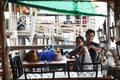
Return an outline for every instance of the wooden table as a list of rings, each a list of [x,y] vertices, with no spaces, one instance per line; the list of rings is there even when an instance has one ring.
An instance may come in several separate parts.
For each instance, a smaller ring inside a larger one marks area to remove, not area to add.
[[[22,61],[22,65],[27,67],[31,66],[35,66],[48,65],[59,65],[66,64],[67,63],[67,59],[63,59],[61,60],[56,60],[48,61],[44,61],[32,62]]]
[[[44,61],[32,62],[22,61],[22,62],[23,67],[34,67],[32,68],[37,67],[46,67],[44,66],[48,67],[47,66],[57,67],[61,67],[65,70],[64,71],[67,69],[67,65],[66,67],[68,61],[74,61],[74,59],[69,59],[65,58],[61,60],[56,60],[48,61]]]
[[[46,60],[44,61],[32,62],[22,61],[22,64],[24,67],[35,66],[50,65],[55,65],[53,66],[58,65],[66,65],[68,61],[75,61],[75,59],[67,59],[64,55],[63,59],[59,60],[55,60],[47,61]]]

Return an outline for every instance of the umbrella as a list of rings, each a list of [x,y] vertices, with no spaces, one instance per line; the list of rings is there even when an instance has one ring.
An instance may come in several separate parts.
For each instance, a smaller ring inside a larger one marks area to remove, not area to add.
[[[97,14],[94,9],[94,7],[90,1],[91,0],[8,0],[9,2],[25,6],[27,6],[31,7],[45,10],[52,11],[68,15],[76,15],[74,16],[78,15],[82,15],[95,16],[107,16],[103,14]]]

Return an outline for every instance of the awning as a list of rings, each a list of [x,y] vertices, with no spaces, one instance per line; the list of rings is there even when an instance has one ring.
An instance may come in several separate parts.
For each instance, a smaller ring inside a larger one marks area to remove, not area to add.
[[[20,5],[27,6],[40,9],[45,10],[52,11],[65,14],[68,15],[74,15],[74,16],[78,15],[82,15],[95,16],[107,16],[103,14],[100,14],[96,13],[94,8],[91,2],[89,1],[91,0],[8,0],[9,2],[14,3]]]

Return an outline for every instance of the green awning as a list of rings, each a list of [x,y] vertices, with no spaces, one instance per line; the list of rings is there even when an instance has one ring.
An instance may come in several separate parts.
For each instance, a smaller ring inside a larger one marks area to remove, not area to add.
[[[74,15],[74,16],[78,15],[82,15],[95,16],[107,16],[103,14],[100,14],[96,13],[94,8],[91,2],[89,1],[91,0],[8,0],[9,2],[14,3],[20,5],[27,6],[35,8],[37,8],[50,11],[61,13],[68,15]]]

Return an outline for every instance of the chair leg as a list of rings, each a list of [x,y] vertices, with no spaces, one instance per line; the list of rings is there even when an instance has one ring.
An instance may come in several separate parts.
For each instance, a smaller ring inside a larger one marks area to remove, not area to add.
[[[40,67],[41,71],[41,78],[42,76],[42,67]]]
[[[24,72],[25,80],[27,80],[27,74],[28,73]]]
[[[55,72],[53,72],[53,78],[52,79],[56,78],[55,77]]]
[[[70,80],[70,72],[68,70],[68,80]]]
[[[97,78],[98,74],[98,70],[96,70],[96,73],[95,78]]]

